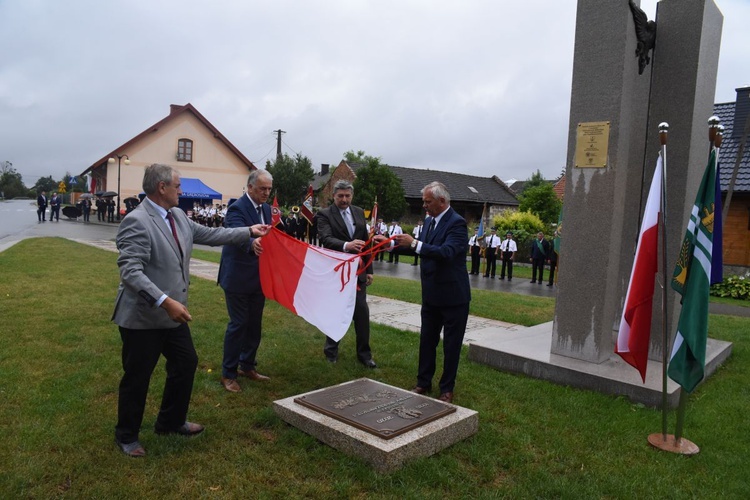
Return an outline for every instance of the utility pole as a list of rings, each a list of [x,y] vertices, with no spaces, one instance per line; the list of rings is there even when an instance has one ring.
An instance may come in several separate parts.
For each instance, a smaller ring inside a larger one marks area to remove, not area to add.
[[[280,162],[282,158],[281,147],[281,138],[282,134],[286,133],[286,132],[280,129],[278,130],[272,131],[277,134],[277,153],[276,162]]]

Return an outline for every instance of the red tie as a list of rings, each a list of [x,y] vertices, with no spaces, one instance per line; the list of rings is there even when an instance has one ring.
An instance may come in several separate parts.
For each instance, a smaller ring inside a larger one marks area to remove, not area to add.
[[[177,245],[181,255],[182,255],[182,251],[181,246],[179,242],[176,230],[174,219],[170,211],[167,211],[167,213],[166,217],[169,222],[172,233],[172,234]]]

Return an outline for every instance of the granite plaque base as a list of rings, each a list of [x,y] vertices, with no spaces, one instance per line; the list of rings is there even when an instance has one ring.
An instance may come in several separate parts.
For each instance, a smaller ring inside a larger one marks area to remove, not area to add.
[[[328,445],[351,456],[357,457],[369,463],[378,471],[386,472],[398,469],[409,459],[430,456],[476,433],[478,429],[478,412],[414,394],[399,388],[368,379],[359,379],[331,387],[275,401],[273,405],[275,413],[286,422],[313,436]],[[354,413],[373,416],[375,425],[363,424],[359,415],[357,425],[346,421],[341,413],[320,411],[315,405],[330,406],[342,395],[349,395],[339,400],[344,408],[358,408]],[[427,405],[417,409],[425,417],[421,424],[415,426],[414,417],[407,417],[403,426],[393,421],[402,418],[395,416],[402,411],[395,408],[406,407],[408,413],[412,413],[411,406]],[[381,401],[368,401],[356,402],[358,397],[366,399],[386,398]],[[369,396],[373,391],[381,396]],[[378,427],[382,424],[388,427]]]

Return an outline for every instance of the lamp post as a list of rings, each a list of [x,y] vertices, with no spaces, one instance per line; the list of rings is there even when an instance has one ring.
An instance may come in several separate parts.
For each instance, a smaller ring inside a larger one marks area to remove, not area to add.
[[[108,161],[109,164],[115,164],[115,156],[117,159],[118,168],[117,179],[117,196],[116,215],[116,219],[119,221],[121,217],[120,214],[120,179],[121,161],[124,157],[125,159],[124,163],[129,166],[130,162],[128,155],[124,154],[115,154],[114,156],[109,158]]]

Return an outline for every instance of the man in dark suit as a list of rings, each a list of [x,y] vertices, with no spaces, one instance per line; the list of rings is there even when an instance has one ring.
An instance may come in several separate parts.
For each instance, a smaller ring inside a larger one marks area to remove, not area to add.
[[[351,183],[345,180],[340,180],[335,183],[333,190],[333,198],[334,204],[318,212],[318,233],[321,245],[325,248],[350,253],[358,253],[362,251],[368,238],[365,216],[362,208],[351,205],[353,194],[353,187]],[[356,336],[356,346],[357,356],[360,362],[370,369],[378,367],[373,359],[369,343],[370,330],[369,309],[366,300],[366,287],[373,282],[373,270],[371,265],[364,272],[358,276],[358,287],[353,317]],[[338,358],[338,342],[326,337],[326,342],[324,348],[324,354],[330,362],[335,363]]]
[[[262,290],[258,268],[258,252],[262,251],[261,238],[237,246],[229,245],[223,247],[218,278],[218,282],[224,290],[229,320],[225,334],[221,383],[227,391],[236,393],[242,391],[237,379],[239,375],[255,381],[266,381],[270,378],[256,371],[256,354],[261,341],[262,318],[265,302],[265,297]],[[266,170],[254,170],[248,178],[246,193],[238,199],[228,208],[224,223],[225,227],[245,227],[257,224],[271,224],[271,207],[267,204],[273,185],[273,178]]]
[[[179,173],[170,166],[154,164],[146,168],[142,186],[147,198],[121,222],[116,239],[119,255],[117,261],[120,271],[120,282],[112,320],[118,325],[122,341],[122,360],[124,373],[119,386],[118,421],[115,430],[115,441],[121,451],[131,457],[145,456],[145,450],[138,440],[151,376],[161,354],[165,356],[167,374],[160,411],[155,423],[155,433],[193,436],[203,431],[204,427],[186,420],[198,359],[187,322],[193,320],[187,308],[190,257],[194,243],[213,245],[246,243],[251,237],[265,235],[269,227],[258,225],[247,228],[208,228],[190,221],[183,211],[175,208],[182,193]]]
[[[549,242],[544,238],[544,234],[541,231],[537,233],[537,238],[532,242],[530,251],[532,267],[532,279],[531,283],[535,283],[542,284],[545,261],[549,253]],[[538,273],[538,282],[537,279],[537,271]]]
[[[42,222],[46,221],[46,214],[47,204],[46,191],[42,191],[38,196],[37,201],[38,208],[37,212],[38,216],[38,222]]]
[[[433,182],[422,189],[423,206],[429,215],[425,220],[425,229],[418,241],[408,234],[396,236],[399,248],[411,253],[419,254],[422,260],[421,267],[422,301],[418,375],[416,385],[411,391],[420,394],[428,394],[432,389],[432,380],[436,370],[436,353],[442,329],[444,359],[443,372],[439,382],[440,401],[452,403],[453,394],[462,345],[468,318],[471,295],[468,275],[466,271],[467,235],[467,222],[450,207],[450,195],[443,183]]]
[[[59,222],[59,217],[60,209],[62,201],[60,196],[55,192],[52,197],[50,201],[50,221],[55,220]]]

